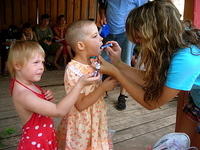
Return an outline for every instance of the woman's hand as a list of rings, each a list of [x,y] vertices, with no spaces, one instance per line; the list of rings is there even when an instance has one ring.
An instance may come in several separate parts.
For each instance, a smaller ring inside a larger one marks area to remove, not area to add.
[[[117,69],[114,65],[106,61],[100,56],[99,57],[99,61],[101,65],[100,70],[101,73],[104,74],[111,75],[112,77],[115,73],[115,72]]]
[[[107,47],[105,50],[108,54],[111,60],[112,64],[114,64],[116,67],[121,61],[121,48],[117,42],[115,41],[110,41],[107,43],[112,43],[113,46],[111,47]]]

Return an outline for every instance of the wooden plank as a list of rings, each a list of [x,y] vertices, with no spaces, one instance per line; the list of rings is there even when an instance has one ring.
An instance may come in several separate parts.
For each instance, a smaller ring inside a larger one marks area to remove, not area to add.
[[[99,8],[97,3],[96,16],[96,23],[99,28],[101,26],[100,21]]]
[[[12,0],[5,0],[5,24],[8,26],[14,23],[13,20],[13,7]]]
[[[88,5],[88,0],[82,0],[81,7],[81,19],[88,19],[88,13],[89,15],[88,10],[89,12]]]
[[[117,143],[114,144],[114,150],[147,150],[148,145],[149,146],[152,146],[156,141],[162,137],[162,136],[172,132],[174,132],[175,125],[174,124],[169,126],[168,126],[164,128],[159,129],[155,131],[152,131],[148,133],[138,136],[135,136],[135,137],[125,141]]]
[[[3,122],[1,119],[0,130],[7,128],[5,127],[14,126],[15,126],[19,124],[21,124],[21,120],[17,117],[13,118],[11,118],[5,119]],[[14,110],[13,110],[14,112],[16,111]]]
[[[52,23],[55,24],[56,23],[57,13],[57,0],[51,0],[51,13],[50,14]]]
[[[0,147],[0,150],[16,150],[17,148],[16,147],[19,140],[19,136],[15,137],[14,137],[2,140],[1,141],[5,146],[4,145],[1,149]]]
[[[72,20],[76,21],[80,19],[80,15],[81,11],[80,9],[81,9],[80,3],[81,5],[80,0],[75,0],[74,3],[74,19]]]
[[[176,111],[175,108],[170,108],[163,111],[160,111],[152,113],[146,114],[145,113],[141,115],[137,116],[134,116],[133,118],[134,113],[130,114],[133,116],[125,117],[120,117],[123,119],[116,121],[118,122],[112,122],[111,120],[110,125],[111,125],[110,127],[115,130],[118,131],[133,127],[144,124],[146,124],[153,121],[174,115]],[[175,120],[174,121],[175,123]]]
[[[66,3],[65,2],[67,1],[63,0],[58,0],[58,16],[62,14],[65,15],[65,11]]]
[[[30,1],[27,0],[22,0],[21,5],[21,11],[22,19],[22,23],[28,22],[29,18],[28,20],[29,16],[29,6],[28,2]]]
[[[193,22],[194,16],[194,0],[185,0],[184,16],[184,20],[189,20]]]
[[[1,105],[0,109],[0,113],[3,112],[9,111],[10,110],[14,110],[15,111],[13,104],[14,103],[8,103],[10,104],[5,103],[1,103],[0,105]],[[9,97],[9,99],[10,99],[10,98]]]
[[[13,0],[13,11],[14,15],[13,20],[15,25],[19,26],[22,22],[20,21],[22,20],[21,17],[21,0]]]
[[[96,0],[89,0],[89,19],[96,19],[96,4],[97,4]]]
[[[39,15],[40,16],[44,14],[45,14],[45,0],[38,0],[38,3]]]
[[[0,30],[4,28],[5,22],[5,0],[2,0],[0,3],[0,15],[1,13],[0,18]]]
[[[67,16],[67,20],[66,18],[67,21],[67,24],[69,24],[73,22],[73,17],[74,13],[73,15],[74,9],[74,0],[67,0],[67,10],[66,8],[67,14],[66,12]]]
[[[37,20],[37,0],[29,0],[29,22],[32,24],[36,24]]]
[[[8,126],[3,128],[4,130],[9,129],[13,129],[14,133],[12,134],[6,135],[3,137],[2,138],[2,139],[6,139],[14,137],[20,136],[22,131],[22,125],[18,123],[14,125],[13,124],[9,124]],[[1,131],[3,131],[2,128]],[[15,123],[17,122],[12,122]]]
[[[174,115],[156,120],[154,120],[154,121],[143,124],[141,124],[133,128],[129,128],[121,131],[120,132],[116,132],[114,139],[113,138],[114,143],[116,143],[124,141],[140,135],[144,135],[143,134],[158,130],[159,129],[175,124],[176,115],[174,113]]]
[[[45,0],[46,3],[45,4],[46,8],[45,6],[45,13],[50,15],[51,13],[51,0]]]

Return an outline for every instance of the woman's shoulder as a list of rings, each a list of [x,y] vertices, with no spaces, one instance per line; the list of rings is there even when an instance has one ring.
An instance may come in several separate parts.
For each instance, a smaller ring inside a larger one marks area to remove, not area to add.
[[[200,56],[200,47],[199,47],[195,45],[190,45],[187,47],[183,48],[179,48],[175,54],[175,55],[186,54],[184,55],[195,56]]]
[[[172,60],[173,61],[178,61],[196,63],[200,63],[200,48],[195,45],[190,45],[190,46],[183,48],[179,48],[177,52],[173,55]]]
[[[175,71],[175,72],[179,71],[184,73],[188,72],[188,74],[194,72],[198,72],[200,64],[200,48],[194,45],[190,45],[189,47],[184,48],[180,48],[173,56],[171,60],[171,62],[169,68],[169,72],[171,71]]]
[[[169,67],[167,76],[166,83],[165,85],[171,88],[173,88],[181,90],[186,90],[186,91],[191,89],[192,85],[196,83],[196,81],[200,74],[199,65],[200,67],[200,55],[197,55],[196,51],[197,52],[200,54],[200,50],[197,46],[191,45],[191,46],[184,48],[179,49],[173,56]],[[195,55],[194,53],[195,51]]]

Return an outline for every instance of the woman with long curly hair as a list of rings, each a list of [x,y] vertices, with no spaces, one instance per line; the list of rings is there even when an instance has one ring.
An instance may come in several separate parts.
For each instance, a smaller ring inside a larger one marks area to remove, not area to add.
[[[130,12],[126,22],[126,30],[129,40],[139,45],[141,61],[140,64],[144,65],[145,70],[138,70],[135,68],[129,67],[120,60],[121,49],[117,43],[118,42],[110,41],[114,46],[106,48],[106,50],[109,54],[113,64],[111,64],[100,58],[101,64],[101,72],[115,77],[136,101],[144,107],[150,110],[158,108],[173,99],[181,91],[191,91],[188,97],[190,100],[184,108],[185,113],[180,116],[177,116],[179,121],[176,131],[187,133],[190,137],[192,142],[192,145],[200,148],[200,135],[197,131],[198,124],[200,121],[200,35],[200,31],[189,26],[179,19],[181,16],[175,6],[168,0],[154,0],[140,7],[134,9]],[[181,112],[183,112],[182,108]]]

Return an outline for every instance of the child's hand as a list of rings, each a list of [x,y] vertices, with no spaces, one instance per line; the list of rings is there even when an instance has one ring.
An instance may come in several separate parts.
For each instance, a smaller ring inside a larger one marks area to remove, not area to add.
[[[110,77],[107,78],[102,82],[102,86],[105,91],[110,91],[115,87],[116,87],[118,83],[117,80],[114,79]]]
[[[89,75],[85,75],[80,78],[78,82],[81,86],[84,86],[92,84],[100,80],[100,74],[96,75],[98,76],[94,76],[91,74]]]
[[[44,93],[45,97],[48,101],[52,101],[55,100],[53,93],[51,90],[44,90]]]
[[[51,41],[45,40],[43,42],[48,45],[51,45],[53,43]]]

